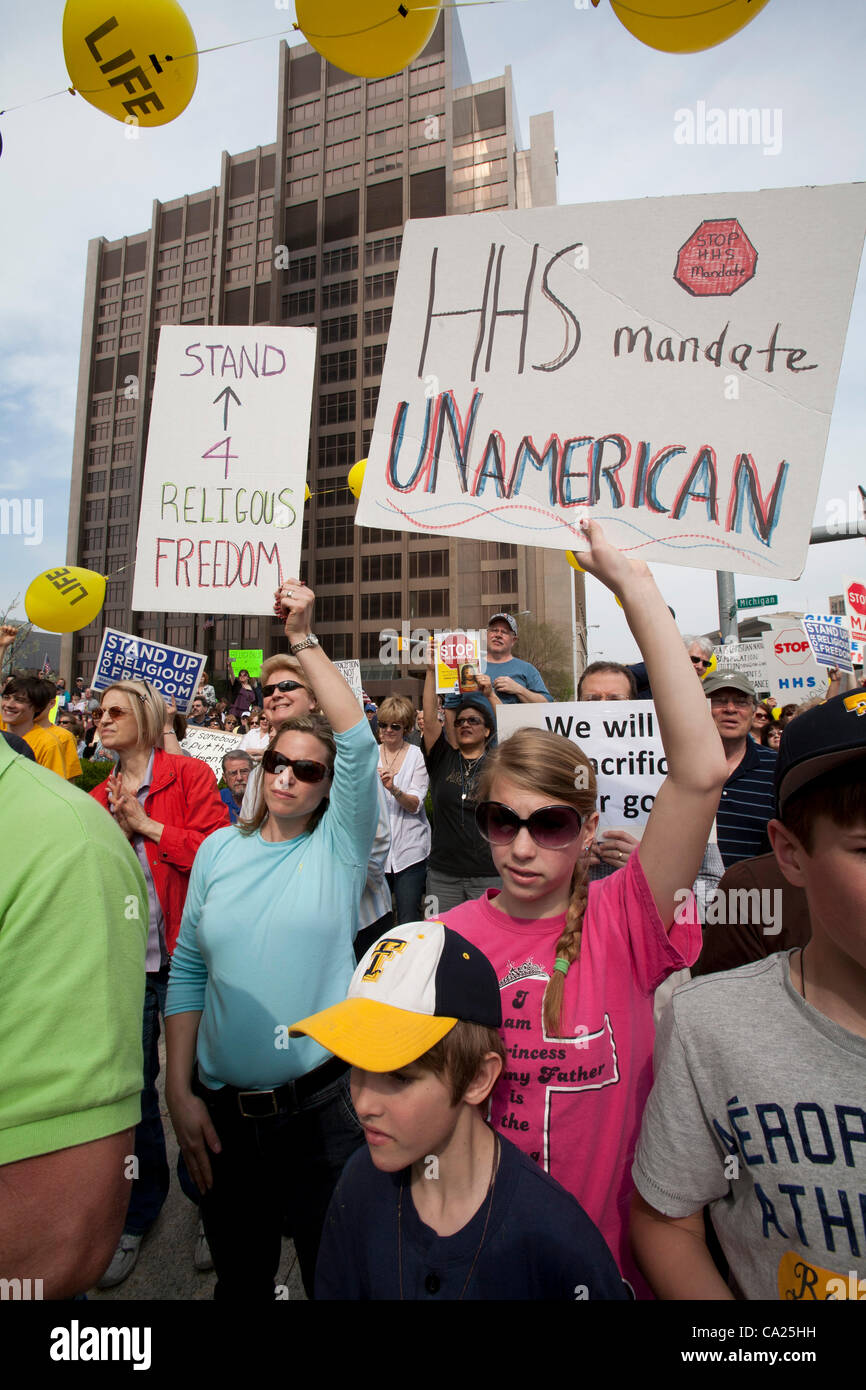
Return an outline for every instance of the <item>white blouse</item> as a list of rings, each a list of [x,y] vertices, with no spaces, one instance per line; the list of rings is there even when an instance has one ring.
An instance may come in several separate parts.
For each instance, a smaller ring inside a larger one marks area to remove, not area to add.
[[[397,872],[428,857],[431,844],[431,831],[423,803],[429,787],[429,779],[421,749],[413,744],[407,744],[405,757],[394,779],[394,786],[400,791],[418,798],[418,810],[410,814],[391,793],[386,790],[391,831],[391,846],[386,865],[387,872]],[[388,770],[382,759],[382,749],[380,748],[379,770]]]

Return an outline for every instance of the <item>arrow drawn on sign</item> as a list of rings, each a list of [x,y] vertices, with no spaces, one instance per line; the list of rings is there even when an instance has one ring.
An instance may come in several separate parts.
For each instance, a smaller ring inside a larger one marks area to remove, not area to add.
[[[217,403],[224,398],[224,409],[223,428],[227,430],[227,424],[229,408],[229,397],[233,398],[237,405],[241,406],[242,404],[239,398],[229,385],[218,394],[213,403]]]

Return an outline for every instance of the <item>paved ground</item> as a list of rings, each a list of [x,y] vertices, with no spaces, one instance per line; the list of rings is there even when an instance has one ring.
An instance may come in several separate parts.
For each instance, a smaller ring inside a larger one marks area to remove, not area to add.
[[[144,1241],[136,1267],[125,1282],[113,1289],[102,1291],[95,1289],[88,1291],[88,1300],[98,1301],[125,1300],[211,1300],[215,1281],[214,1271],[199,1272],[194,1268],[193,1258],[198,1222],[198,1210],[183,1193],[178,1183],[175,1170],[178,1148],[164,1101],[164,1044],[160,1040],[161,1069],[158,1087],[172,1180],[169,1194],[158,1221]],[[301,1300],[305,1298],[294,1248],[290,1240],[284,1238],[278,1282],[287,1286],[290,1300]]]

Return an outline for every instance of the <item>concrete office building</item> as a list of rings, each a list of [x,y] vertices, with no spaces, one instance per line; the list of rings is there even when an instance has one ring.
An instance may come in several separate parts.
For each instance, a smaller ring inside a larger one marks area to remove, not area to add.
[[[139,501],[159,330],[163,324],[316,325],[319,344],[308,475],[312,498],[305,508],[302,575],[317,593],[315,630],[332,658],[361,657],[364,680],[373,694],[396,688],[418,694],[417,681],[378,662],[383,628],[481,625],[499,608],[556,624],[571,645],[571,598],[561,554],[511,545],[417,536],[354,526],[355,503],[346,486],[347,469],[368,451],[387,340],[405,219],[556,203],[556,160],[552,113],[531,117],[529,149],[521,149],[510,73],[472,84],[455,10],[444,12],[427,47],[405,72],[380,80],[359,80],[333,67],[308,46],[280,46],[278,124],[275,143],[222,158],[219,185],[167,203],[154,202],[151,228],[111,242],[99,237],[89,243],[76,421],[67,559],[111,575],[104,610],[90,627],[64,640],[63,670],[90,676],[104,625],[207,653],[211,675],[224,675],[228,648],[263,648],[267,655],[285,643],[274,617],[130,612]],[[580,576],[576,576],[578,621],[584,608]]]

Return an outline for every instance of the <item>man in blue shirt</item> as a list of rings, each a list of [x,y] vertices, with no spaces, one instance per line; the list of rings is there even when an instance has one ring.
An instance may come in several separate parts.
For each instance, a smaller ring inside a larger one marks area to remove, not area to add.
[[[232,825],[237,824],[248,780],[253,767],[253,760],[245,750],[236,749],[224,754],[222,761],[222,769],[226,787],[220,791],[220,796],[228,808]]]
[[[551,702],[553,698],[538,671],[533,665],[511,655],[518,636],[517,623],[512,615],[502,612],[493,615],[488,622],[487,635],[486,674],[479,674],[478,679],[480,694],[472,698],[484,701],[495,718],[495,704],[534,703]],[[445,702],[445,727],[452,742],[454,713],[464,697],[456,691],[447,696]]]
[[[729,775],[722,792],[716,819],[718,847],[726,870],[739,861],[763,853],[768,845],[766,827],[774,812],[774,780],[777,758],[776,751],[757,745],[749,735],[757,699],[755,689],[745,676],[734,671],[719,670],[704,680],[703,686],[726,753]]]

